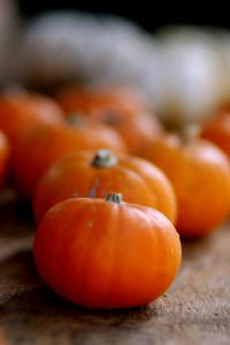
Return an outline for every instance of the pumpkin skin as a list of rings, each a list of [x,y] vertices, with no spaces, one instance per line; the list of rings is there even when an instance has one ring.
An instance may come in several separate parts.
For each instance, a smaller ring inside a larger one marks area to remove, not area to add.
[[[69,156],[58,162],[49,169],[40,180],[36,189],[33,202],[35,219],[40,222],[46,211],[51,207],[57,203],[71,197],[93,197],[102,198],[110,192],[115,191],[119,192],[123,194],[127,202],[154,207],[164,214],[175,224],[176,219],[177,207],[174,192],[171,184],[163,173],[159,169],[148,162],[133,156],[123,155],[115,155],[106,150],[97,151],[79,152]]]
[[[95,111],[99,111],[104,108],[111,110],[112,109],[116,109],[121,112],[123,111],[132,112],[142,112],[147,110],[147,104],[141,98],[139,94],[129,88],[124,87],[120,86],[113,87],[99,88],[100,87],[92,88],[80,88],[76,85],[70,85],[60,90],[57,95],[57,99],[64,110],[68,114],[77,110],[77,109],[81,110],[85,114],[90,113],[93,108]]]
[[[107,147],[111,149],[116,152],[127,152],[127,147],[122,138],[118,132],[112,128],[91,118],[87,118],[78,114],[70,114],[66,120],[66,124],[73,128],[77,129],[77,132],[96,141],[102,142],[102,146]]]
[[[47,212],[37,230],[34,245],[34,254],[37,270],[47,285],[59,295],[71,302],[88,308],[109,309],[132,307],[146,305],[161,295],[173,281],[179,268],[181,260],[181,247],[179,236],[171,222],[162,214],[154,209],[138,205],[120,202],[115,198],[110,196],[107,200],[87,198],[72,198],[57,204]]]
[[[216,227],[220,225],[228,216],[230,207],[230,172],[229,161],[223,152],[213,144],[201,139],[191,139],[184,143],[180,136],[171,134],[157,140],[147,147],[143,147],[139,154],[142,157],[152,162],[162,169],[173,185],[177,199],[178,207],[178,215],[176,227],[180,234],[184,237],[189,237],[193,238],[200,237],[210,232]]]
[[[162,134],[163,130],[161,125],[157,118],[149,114],[147,107],[138,99],[137,95],[125,89],[119,88],[113,88],[105,90],[82,90],[76,87],[70,87],[59,93],[58,98],[60,104],[68,115],[74,112],[80,113],[82,115],[95,119],[112,127],[117,130],[125,142],[130,152],[134,152],[143,142],[147,142],[153,138]]]
[[[39,180],[48,168],[58,160],[71,153],[81,150],[89,150],[107,148],[111,149],[116,152],[125,150],[123,143],[114,131],[109,128],[104,129],[100,126],[93,125],[82,128],[76,128],[66,125],[42,125],[31,131],[21,139],[14,151],[13,168],[14,177],[17,185],[22,194],[26,196],[31,196]]]
[[[12,143],[12,144],[16,145],[20,139],[20,137],[28,131],[33,130],[34,128],[42,123],[64,123],[64,117],[63,113],[61,109],[57,103],[51,99],[45,96],[33,93],[12,92],[0,95],[0,127],[7,135]]]
[[[7,138],[1,130],[0,132],[0,186],[3,186],[6,180],[7,175],[9,166],[10,159],[10,155],[11,151],[9,142]]]
[[[230,112],[226,112],[222,111],[224,112],[219,112],[218,116],[215,117],[208,122],[206,124],[202,129],[201,133],[201,137],[212,142],[219,147],[230,157]]]

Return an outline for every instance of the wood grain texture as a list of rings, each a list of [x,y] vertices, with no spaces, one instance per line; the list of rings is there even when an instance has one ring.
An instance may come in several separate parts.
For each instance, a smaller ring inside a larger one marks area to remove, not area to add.
[[[37,274],[34,266],[31,248],[34,229],[31,223],[27,218],[27,210],[16,202],[13,192],[9,190],[3,193],[0,199],[0,344],[36,344],[49,345],[53,344],[100,345],[108,344],[115,345],[153,345],[157,344],[182,345],[230,345],[230,228],[224,227],[203,241],[183,244],[183,264],[180,272],[175,282],[168,292],[147,308],[127,310],[112,312],[91,312],[65,302],[55,295],[45,287]]]

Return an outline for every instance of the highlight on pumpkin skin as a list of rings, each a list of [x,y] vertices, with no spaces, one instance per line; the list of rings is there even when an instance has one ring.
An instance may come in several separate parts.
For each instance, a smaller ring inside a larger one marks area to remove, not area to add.
[[[121,202],[121,195],[114,193],[109,193],[105,199],[77,198],[68,199],[53,206],[45,215],[36,232],[34,244],[34,257],[38,272],[46,284],[59,295],[65,299],[74,303],[88,308],[101,309],[111,309],[135,307],[146,305],[160,296],[172,283],[179,269],[181,261],[181,246],[178,233],[170,221],[161,213],[151,208],[125,202]]]
[[[230,169],[229,162],[226,156],[218,147],[207,141],[198,137],[194,134],[186,137],[175,134],[169,134],[157,139],[150,144],[142,148],[139,152],[139,156],[144,158],[157,165],[166,175],[173,185],[178,204],[178,219],[176,225],[177,229],[182,236],[188,238],[199,238],[211,232],[225,221],[229,213],[230,207]]]
[[[139,158],[132,156],[120,154],[116,154],[104,149],[105,150],[78,152],[70,155],[60,160],[47,171],[38,183],[33,200],[33,207],[36,221],[39,223],[47,210],[55,204],[68,198],[75,197],[93,197],[102,198],[107,194],[115,190],[121,192],[124,196],[127,202],[136,203],[142,205],[154,207],[164,214],[174,223],[176,222],[177,208],[176,200],[173,188],[164,173],[155,166],[148,162]]]

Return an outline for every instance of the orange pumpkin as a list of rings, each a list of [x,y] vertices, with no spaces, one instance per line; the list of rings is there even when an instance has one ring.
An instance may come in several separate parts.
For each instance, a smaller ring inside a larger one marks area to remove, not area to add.
[[[216,109],[213,115],[213,117],[222,116],[226,116],[224,115],[229,116],[230,114],[230,103],[226,103],[224,104],[223,104]]]
[[[201,237],[219,225],[225,220],[229,213],[230,207],[230,171],[229,162],[227,158],[218,147],[202,139],[189,139],[185,143],[181,136],[171,134],[163,137],[153,142],[139,151],[139,155],[155,164],[164,171],[166,175],[173,184],[177,199],[178,205],[178,218],[176,226],[181,235],[185,237]]]
[[[85,136],[94,140],[101,142],[104,146],[112,149],[116,152],[127,152],[127,148],[122,138],[117,131],[110,127],[93,119],[82,116],[81,115],[72,113],[66,120],[67,125],[71,127],[76,129],[78,133],[80,133]]]
[[[5,183],[7,175],[9,165],[10,151],[10,146],[7,138],[1,130],[0,132],[0,186],[1,186]]]
[[[65,89],[58,95],[58,99],[61,105],[68,115],[74,112],[93,118],[114,128],[120,133],[128,147],[130,152],[134,152],[143,142],[147,142],[162,133],[162,128],[157,118],[149,114],[147,106],[139,100],[137,95],[126,89],[122,88],[101,89],[91,90],[82,90],[76,87],[70,87]]]
[[[75,111],[79,109],[81,111],[85,114],[89,113],[93,110],[97,111],[101,111],[101,109],[115,110],[119,113],[125,112],[132,113],[134,112],[139,113],[147,110],[147,105],[137,92],[128,88],[120,86],[113,87],[89,88],[80,88],[76,85],[71,85],[62,89],[61,89],[57,95],[57,98],[62,107],[65,111],[67,115],[68,114]]]
[[[99,150],[101,151],[79,152],[69,156],[58,162],[50,168],[40,181],[36,190],[34,197],[34,208],[36,219],[39,222],[49,208],[59,202],[72,197],[97,197],[102,198],[108,193],[113,191],[122,192],[127,202],[154,207],[163,213],[174,223],[176,219],[176,204],[174,192],[170,183],[162,172],[157,168],[151,164],[141,159],[126,155],[116,155],[112,154],[107,150]]]
[[[39,180],[46,170],[59,159],[64,157],[69,154],[81,150],[87,150],[108,148],[118,152],[125,150],[124,146],[120,139],[114,131],[109,128],[104,128],[95,125],[77,128],[73,128],[69,126],[49,125],[42,125],[31,131],[21,139],[14,151],[13,167],[16,183],[23,194],[28,196],[32,194]]]
[[[230,112],[225,113],[227,112],[223,111],[225,112],[221,112],[216,116],[208,122],[206,124],[203,128],[201,132],[201,137],[212,142],[218,146],[230,157]]]
[[[34,245],[34,252],[35,262],[39,273],[47,285],[59,295],[68,300],[82,306],[101,309],[122,308],[146,305],[164,292],[172,282],[178,271],[181,260],[181,247],[179,236],[174,227],[164,215],[154,209],[138,205],[122,202],[118,194],[111,193],[106,199],[78,198],[69,199],[57,204],[46,213],[36,233]]]
[[[21,135],[23,135],[28,131],[33,129],[42,122],[47,123],[60,123],[64,122],[64,118],[63,113],[61,109],[56,102],[49,98],[45,96],[33,93],[11,92],[13,93],[5,93],[0,96],[0,127],[7,135],[13,144],[17,145],[17,144],[20,139]]]

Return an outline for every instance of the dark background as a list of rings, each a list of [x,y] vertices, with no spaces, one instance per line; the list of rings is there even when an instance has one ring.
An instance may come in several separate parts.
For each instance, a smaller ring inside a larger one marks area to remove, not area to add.
[[[145,28],[151,31],[165,25],[179,23],[211,26],[230,27],[230,12],[228,8],[225,9],[221,2],[205,5],[200,2],[196,4],[193,2],[180,3],[172,2],[170,3],[166,2],[146,1],[127,3],[123,1],[111,3],[111,0],[106,2],[102,1],[84,1],[58,0],[54,1],[48,0],[44,1],[26,0],[19,0],[19,6],[23,15],[26,17],[30,17],[47,10],[62,9],[73,9],[97,13],[108,13],[123,16],[133,20]]]

